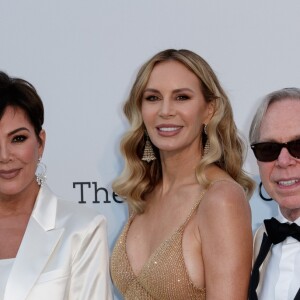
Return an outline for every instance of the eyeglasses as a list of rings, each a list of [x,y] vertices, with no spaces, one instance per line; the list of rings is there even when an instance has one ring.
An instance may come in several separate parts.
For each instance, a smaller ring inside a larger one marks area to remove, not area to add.
[[[282,149],[283,148],[287,148],[287,149],[291,156],[292,156],[297,159],[300,159],[300,139],[290,141],[286,143],[266,142],[252,144],[251,147],[257,160],[263,162],[269,162],[273,161],[277,159]]]

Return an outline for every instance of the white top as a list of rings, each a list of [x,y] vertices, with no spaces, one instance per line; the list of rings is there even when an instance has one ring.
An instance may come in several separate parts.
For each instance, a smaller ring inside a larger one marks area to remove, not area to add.
[[[295,297],[300,287],[300,242],[292,237],[288,237],[282,242],[271,247],[271,255],[264,277],[259,280],[264,282],[258,298],[260,300],[294,300]],[[279,215],[275,218],[282,223],[291,223],[282,214],[279,208]],[[300,217],[293,222],[300,226]]]
[[[3,299],[7,281],[15,259],[16,258],[12,258],[10,259],[0,259],[0,299]]]

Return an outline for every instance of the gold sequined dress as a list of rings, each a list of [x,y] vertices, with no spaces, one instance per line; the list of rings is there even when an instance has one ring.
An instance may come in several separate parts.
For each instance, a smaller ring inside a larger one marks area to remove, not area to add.
[[[162,243],[150,257],[137,276],[133,272],[126,251],[126,240],[128,231],[134,216],[130,217],[129,221],[125,226],[116,244],[111,257],[111,274],[113,282],[123,296],[125,300],[191,300],[195,299],[200,300],[205,300],[205,288],[199,288],[194,285],[189,277],[184,261],[182,245],[183,232],[188,222],[199,205],[201,198],[192,209],[189,215],[183,224],[166,240]]]

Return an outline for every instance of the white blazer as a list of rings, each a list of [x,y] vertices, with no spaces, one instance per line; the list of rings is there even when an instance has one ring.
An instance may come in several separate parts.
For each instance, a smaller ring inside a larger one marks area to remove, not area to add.
[[[61,200],[56,197],[45,184],[40,190],[24,236],[8,279],[4,295],[4,300],[55,300],[66,299],[91,300],[98,299],[109,300],[113,299],[109,274],[109,257],[105,217],[79,204]]]

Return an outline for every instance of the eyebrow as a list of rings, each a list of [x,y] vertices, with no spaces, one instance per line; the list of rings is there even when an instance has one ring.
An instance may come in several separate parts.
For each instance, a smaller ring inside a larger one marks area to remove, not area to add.
[[[182,88],[178,89],[176,89],[172,92],[174,93],[183,92],[194,92],[192,89],[188,88]]]
[[[25,130],[29,132],[29,130],[25,127],[21,127],[19,128],[18,128],[10,132],[9,133],[8,135],[10,136],[15,134],[16,133],[20,131]]]
[[[144,90],[144,94],[146,92],[160,92],[158,90],[151,88],[147,88]]]
[[[176,89],[172,91],[172,93],[187,92],[195,92],[192,89],[188,88],[178,88],[180,89]],[[159,90],[152,88],[147,88],[144,90],[144,94],[146,92],[159,92]]]

